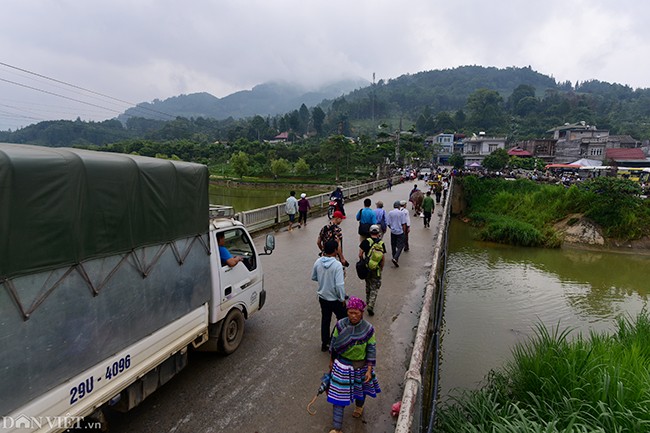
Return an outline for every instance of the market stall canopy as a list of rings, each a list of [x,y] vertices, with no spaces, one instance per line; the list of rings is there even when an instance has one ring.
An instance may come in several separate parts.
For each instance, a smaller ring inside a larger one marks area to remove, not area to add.
[[[598,160],[594,160],[588,159],[583,158],[578,160],[571,163],[573,165],[578,165],[581,167],[593,167],[600,166],[602,165],[602,161]]]
[[[474,162],[470,164],[469,167],[481,167],[481,164],[477,162]]]
[[[581,166],[577,164],[549,164],[545,166],[545,169],[579,169]]]

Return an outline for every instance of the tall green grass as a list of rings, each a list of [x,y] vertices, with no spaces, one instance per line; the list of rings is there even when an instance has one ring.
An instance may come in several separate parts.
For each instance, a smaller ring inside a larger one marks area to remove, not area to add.
[[[468,215],[474,224],[482,227],[479,236],[484,240],[524,246],[559,247],[562,241],[552,225],[572,213],[583,214],[593,220],[603,228],[605,235],[625,239],[635,239],[650,234],[650,203],[639,198],[633,185],[628,185],[624,179],[614,179],[603,181],[596,179],[577,186],[566,187],[559,185],[543,185],[524,179],[509,181],[499,178],[479,178],[471,176],[460,179],[468,206]]]
[[[527,342],[513,348],[513,359],[501,369],[490,372],[486,379],[486,385],[479,390],[465,392],[438,410],[437,432],[650,432],[650,321],[646,312],[641,312],[634,321],[620,318],[617,332],[613,334],[591,333],[587,337],[580,335],[570,338],[570,329],[560,331],[559,326],[549,330],[541,325],[536,326],[535,335]]]

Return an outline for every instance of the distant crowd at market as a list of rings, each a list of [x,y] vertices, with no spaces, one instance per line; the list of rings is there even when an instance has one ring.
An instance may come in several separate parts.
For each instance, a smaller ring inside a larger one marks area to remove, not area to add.
[[[541,170],[508,169],[499,171],[491,171],[481,167],[475,167],[460,169],[442,166],[433,169],[425,168],[405,168],[402,175],[402,181],[415,180],[423,180],[432,185],[432,190],[436,189],[436,183],[451,176],[463,176],[472,175],[480,177],[493,178],[499,177],[512,180],[517,179],[527,179],[542,183],[562,185],[566,187],[583,182],[591,178],[605,175],[610,176],[612,173],[605,174],[594,171],[584,170],[551,169]],[[643,195],[650,195],[650,176],[639,178],[638,180]],[[637,181],[637,177],[631,177],[619,174],[618,177],[625,178],[629,178],[634,181]]]

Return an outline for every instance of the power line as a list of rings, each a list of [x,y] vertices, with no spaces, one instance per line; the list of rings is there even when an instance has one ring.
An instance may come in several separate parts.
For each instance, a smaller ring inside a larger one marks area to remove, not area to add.
[[[121,113],[121,111],[102,106],[63,95],[34,87],[24,84],[16,82],[2,78],[0,78],[0,81],[6,82],[12,84],[22,87],[37,91],[51,95],[63,98],[69,100],[94,107],[99,108],[118,113]]]
[[[175,119],[176,116],[161,111],[146,107],[139,106],[135,103],[117,98],[79,86],[60,80],[50,77],[12,65],[0,61],[0,65],[9,68],[39,77],[40,78],[54,82],[86,92],[128,105],[135,110],[142,110]],[[109,108],[86,102],[52,92],[4,79],[0,79],[5,82],[27,88],[63,98],[84,104],[93,106],[115,112],[117,111]]]

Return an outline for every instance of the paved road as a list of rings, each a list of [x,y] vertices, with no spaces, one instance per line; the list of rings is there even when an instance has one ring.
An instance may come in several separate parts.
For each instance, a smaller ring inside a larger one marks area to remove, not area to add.
[[[306,406],[316,392],[322,375],[328,367],[328,354],[320,352],[320,310],[316,295],[316,284],[310,280],[312,266],[317,256],[316,238],[321,227],[327,223],[326,216],[309,220],[306,228],[276,232],[276,249],[273,254],[262,258],[268,295],[266,306],[247,322],[244,340],[238,351],[229,356],[191,352],[189,367],[128,414],[110,414],[109,419],[111,433],[147,433],[184,432],[291,433],[328,432],[331,428],[332,408],[322,394],[313,406],[318,412],[312,416],[307,413]],[[436,208],[431,228],[425,229],[421,218],[412,217],[410,251],[402,254],[399,269],[393,266],[388,255],[374,317],[365,317],[376,327],[378,359],[376,371],[383,391],[376,399],[368,399],[362,420],[352,419],[350,409],[345,411],[344,432],[393,433],[396,420],[390,416],[390,406],[401,398],[404,373],[407,367],[427,274],[431,265],[433,248],[439,217]],[[343,221],[344,253],[351,264],[346,277],[347,293],[365,299],[365,285],[357,278],[353,267],[358,251],[357,223],[354,216],[362,204],[362,200],[346,203],[346,212],[350,217]],[[372,203],[382,199],[388,212],[395,200],[408,198],[413,181],[371,195]],[[255,241],[261,246],[263,238]]]

